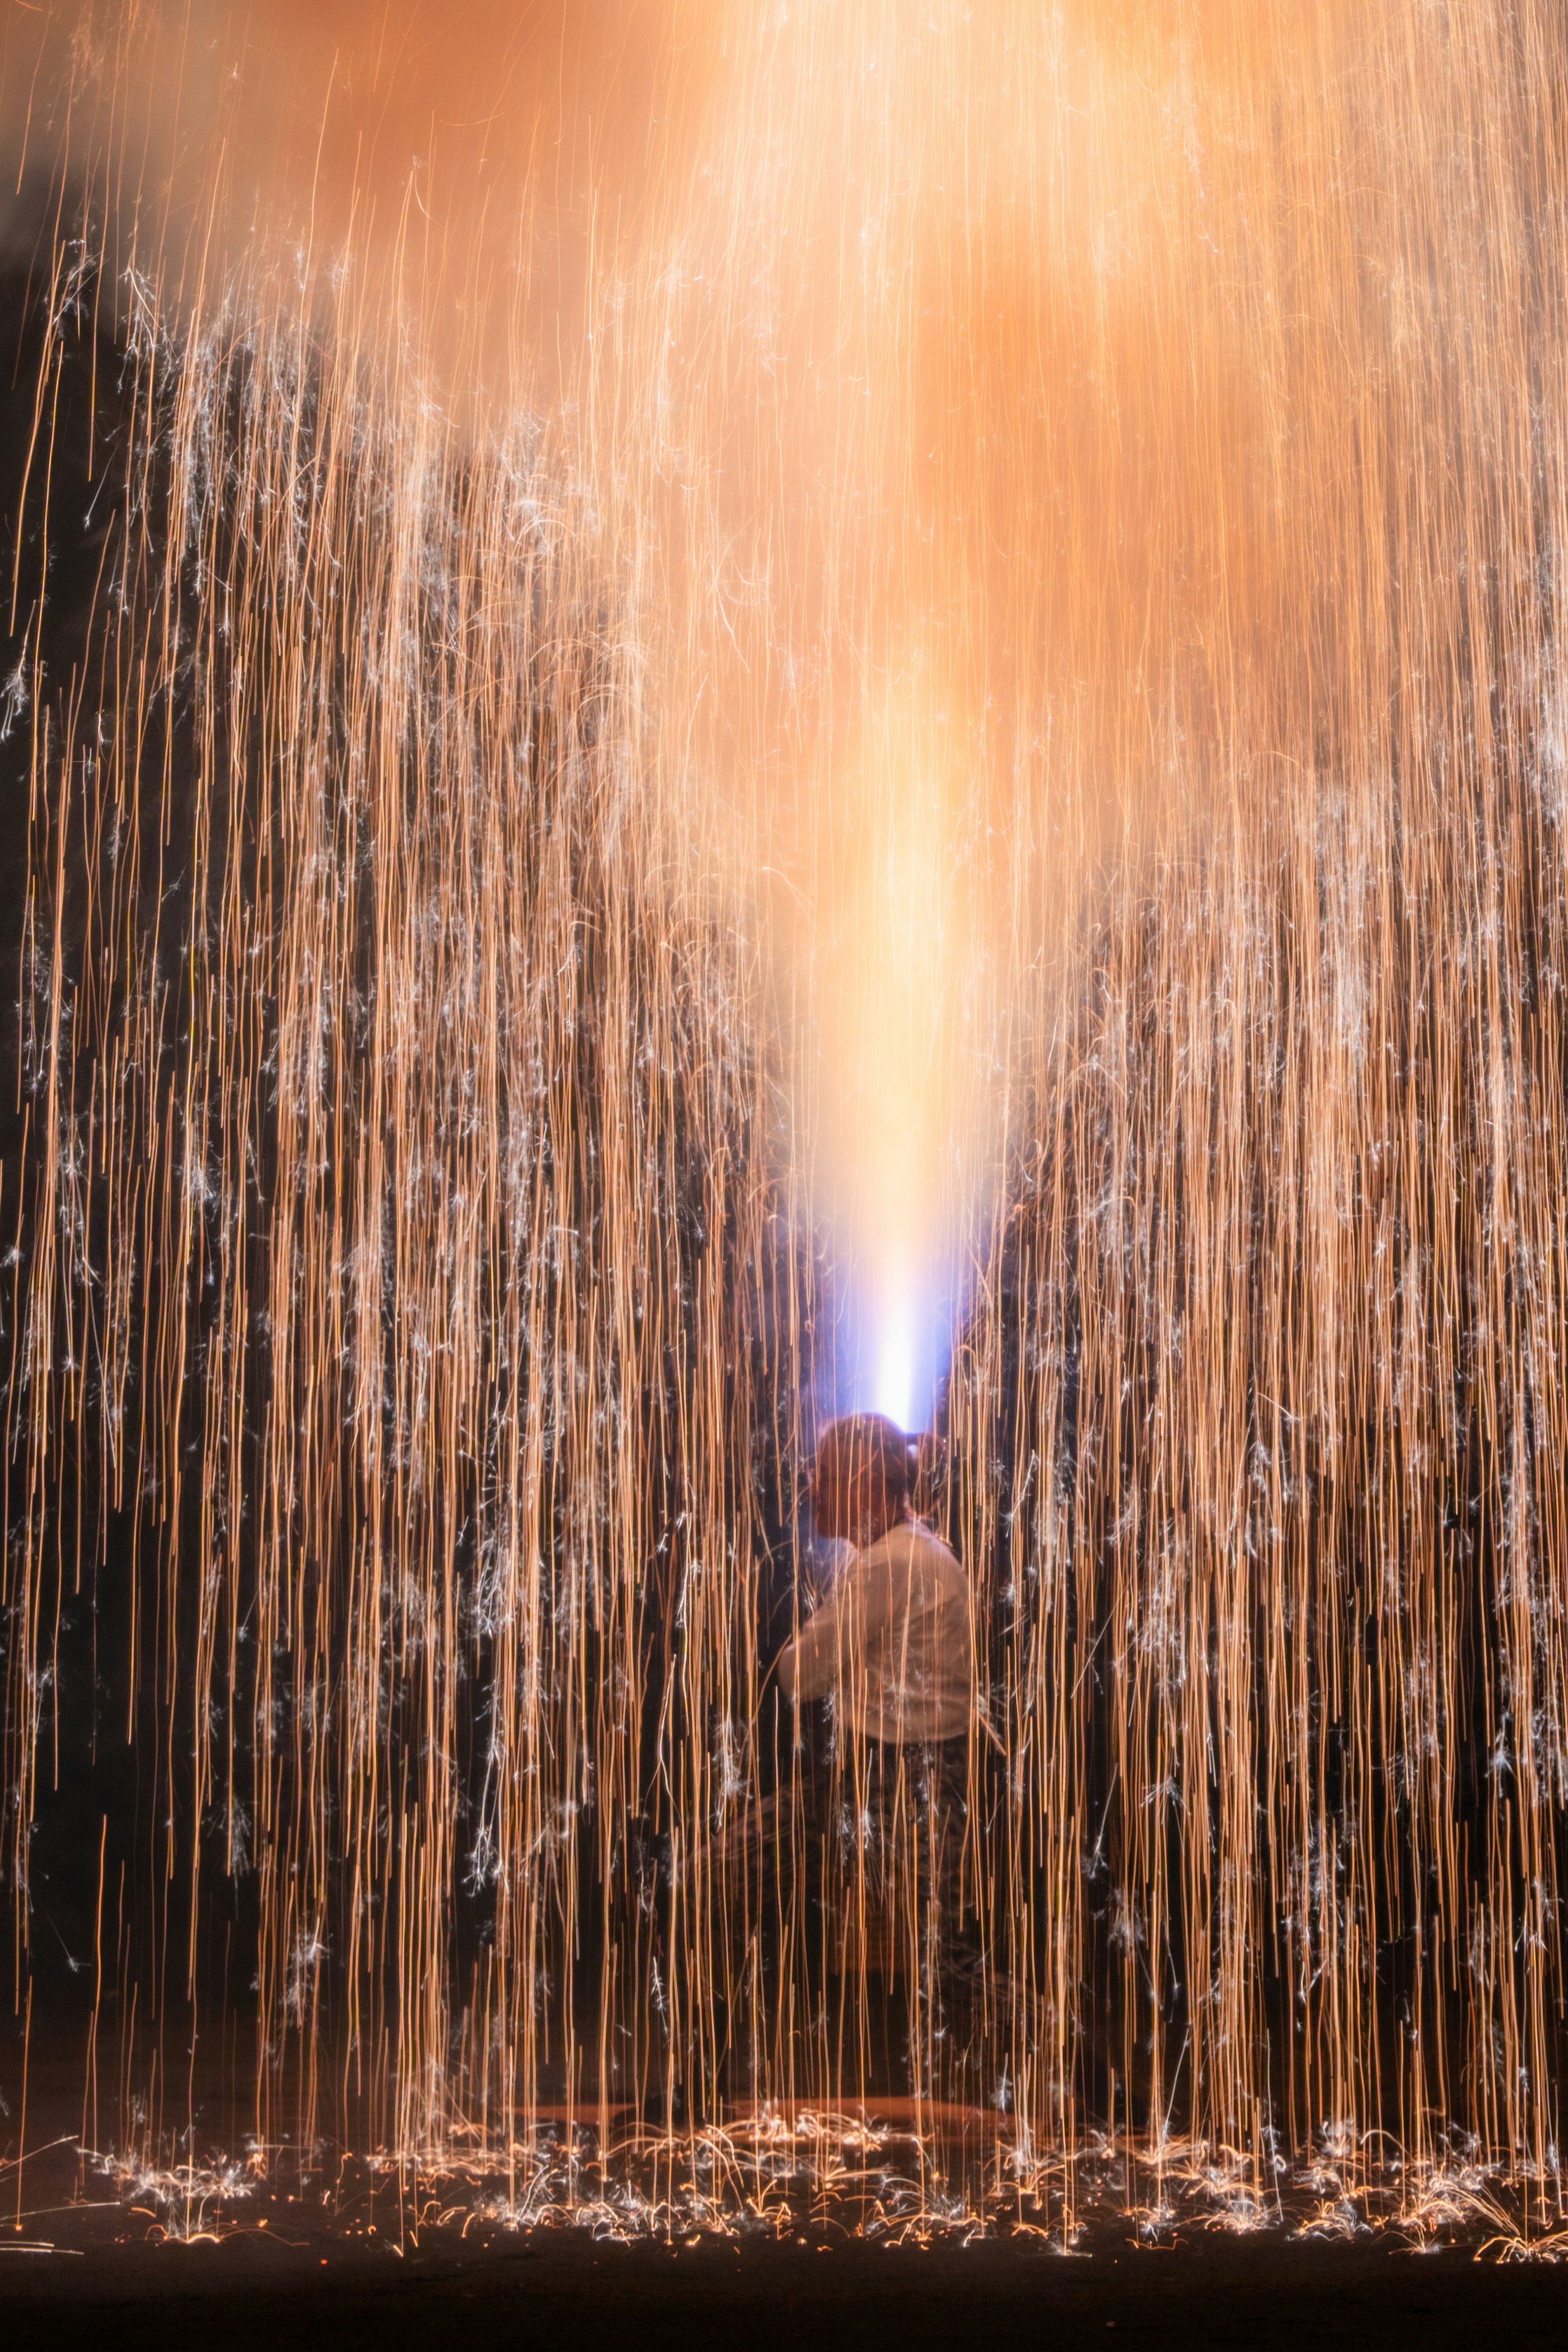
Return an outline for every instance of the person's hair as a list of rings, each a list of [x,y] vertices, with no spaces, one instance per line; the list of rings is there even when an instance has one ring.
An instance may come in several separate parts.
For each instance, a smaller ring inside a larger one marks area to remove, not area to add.
[[[847,1415],[834,1421],[822,1432],[816,1446],[818,1456],[830,1444],[842,1457],[850,1475],[868,1467],[890,1497],[907,1501],[915,1481],[911,1442],[889,1417],[878,1413],[863,1412]]]

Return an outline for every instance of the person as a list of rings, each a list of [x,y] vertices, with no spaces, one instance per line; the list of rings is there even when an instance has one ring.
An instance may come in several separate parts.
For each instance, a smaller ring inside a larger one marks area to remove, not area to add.
[[[975,1704],[967,1582],[955,1555],[910,1509],[913,1472],[910,1443],[889,1419],[864,1412],[831,1423],[817,1447],[807,1494],[817,1533],[852,1543],[856,1556],[775,1664],[785,1700],[802,1702],[835,1695],[843,1731],[879,1745],[939,1745],[967,1738]]]
[[[807,1496],[817,1532],[852,1543],[854,1557],[776,1661],[777,1682],[785,1703],[829,1702],[836,1796],[831,1809],[840,1894],[836,1920],[838,1967],[931,1982],[941,1942],[963,1906],[962,1862],[971,1731],[977,1716],[968,1580],[952,1550],[910,1508],[914,1474],[910,1440],[886,1417],[861,1412],[830,1423],[816,1449]]]

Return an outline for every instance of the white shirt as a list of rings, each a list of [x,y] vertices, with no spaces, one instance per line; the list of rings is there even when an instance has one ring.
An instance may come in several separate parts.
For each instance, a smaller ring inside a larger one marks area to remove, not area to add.
[[[835,1692],[845,1728],[860,1738],[897,1744],[942,1740],[966,1734],[975,1709],[967,1579],[953,1554],[929,1528],[914,1519],[898,1522],[876,1543],[856,1554],[777,1664],[784,1697],[803,1701]]]

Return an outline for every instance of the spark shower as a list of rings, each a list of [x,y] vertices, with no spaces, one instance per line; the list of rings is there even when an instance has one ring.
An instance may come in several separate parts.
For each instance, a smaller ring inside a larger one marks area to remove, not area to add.
[[[852,1394],[941,1423],[943,1522],[969,1572],[985,1717],[970,1755],[965,1981],[910,1997],[903,2059],[917,2134],[963,2116],[963,2201],[1037,2197],[1068,2229],[1073,2164],[1110,2133],[1154,2168],[1208,2165],[1259,2207],[1289,2166],[1351,2201],[1394,2146],[1412,2197],[1459,2166],[1507,2190],[1527,2231],[1558,2227],[1568,1721],[1563,1010],[1568,729],[1555,576],[1568,537],[1568,34],[1537,0],[676,7],[437,12],[65,9],[8,28],[2,111],[18,196],[9,218],[4,1097],[4,1858],[19,2044],[73,2053],[89,2145],[158,2148],[201,2112],[263,2148],[340,2146],[582,2193],[559,2134],[684,2160],[713,2211],[753,2202],[770,2131],[843,2150],[875,2095],[869,1979],[824,1959],[797,1854],[796,1756],[765,1675],[818,1573],[795,1491],[816,1418]],[[776,1799],[768,1869],[735,1864],[735,1822]]]

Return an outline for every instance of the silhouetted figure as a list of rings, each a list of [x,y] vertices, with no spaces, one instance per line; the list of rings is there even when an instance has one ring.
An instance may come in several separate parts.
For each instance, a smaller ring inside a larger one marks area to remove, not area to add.
[[[974,1709],[974,1678],[966,1579],[953,1553],[910,1508],[914,1469],[909,1440],[881,1415],[858,1414],[832,1423],[819,1444],[808,1490],[813,1519],[819,1534],[853,1543],[856,1554],[795,1639],[780,1653],[776,1669],[783,1696],[800,1701],[834,1696],[842,1734],[883,1746],[940,1745],[967,1738]]]
[[[976,1706],[969,1591],[953,1553],[910,1508],[914,1470],[910,1440],[881,1415],[858,1414],[831,1423],[819,1443],[808,1493],[817,1531],[854,1544],[855,1553],[776,1664],[784,1702],[826,1701],[830,1727],[826,1791],[809,1811],[823,1849],[827,1964],[838,1976],[900,1984],[906,2014],[901,2033],[914,2074],[930,2077],[920,2049],[941,2010],[938,1978],[942,1951],[961,1915],[970,1736]]]

